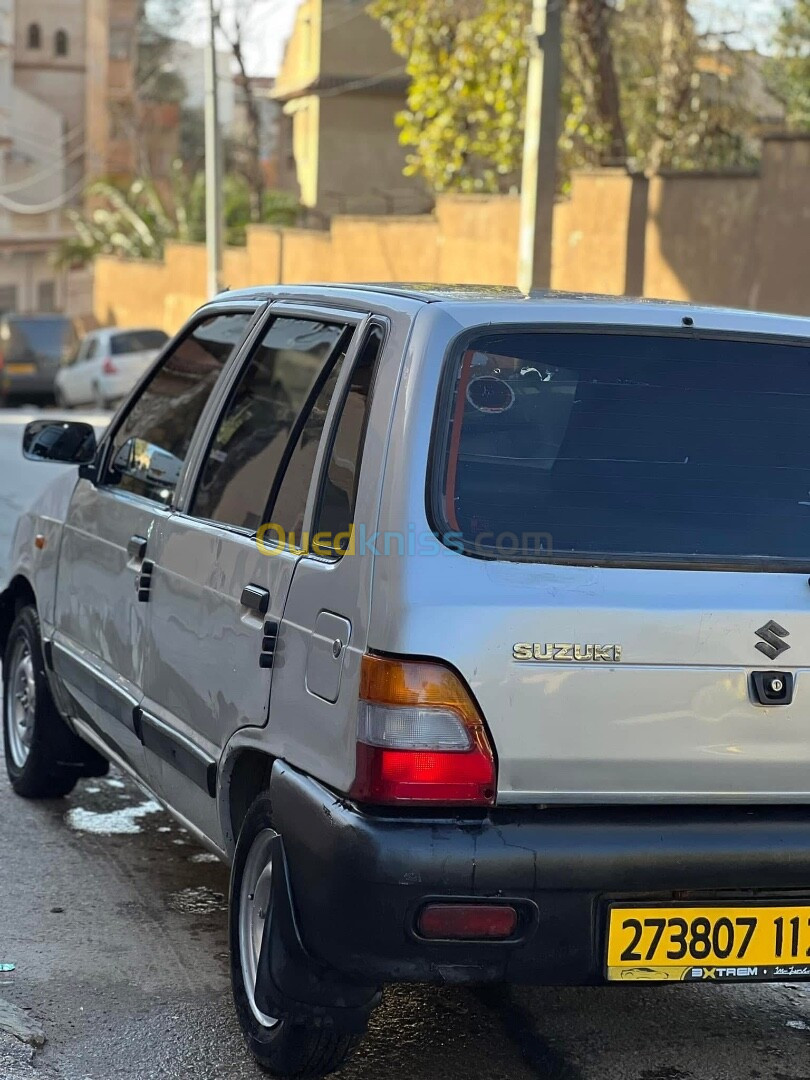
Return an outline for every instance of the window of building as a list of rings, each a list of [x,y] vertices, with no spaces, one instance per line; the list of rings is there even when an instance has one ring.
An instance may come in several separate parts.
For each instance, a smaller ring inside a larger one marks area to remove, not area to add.
[[[109,40],[109,58],[115,60],[128,60],[132,56],[133,50],[133,33],[132,28],[128,25],[114,25],[110,27]]]
[[[277,475],[284,470],[302,411],[318,385],[322,372],[344,334],[345,326],[309,320],[282,317],[275,320],[247,364],[222,416],[202,470],[191,513],[202,518],[254,530],[261,524],[269,493]]]
[[[56,311],[56,286],[54,280],[47,280],[45,281],[40,281],[37,286],[37,310],[42,313],[52,313]]]
[[[32,23],[28,25],[27,34],[27,47],[30,49],[41,49],[41,29],[39,23]]]
[[[66,57],[69,52],[69,40],[67,32],[63,29],[60,29],[55,32],[54,45],[55,55],[59,57]]]
[[[0,288],[0,314],[4,314],[10,312],[16,312],[17,308],[17,285],[2,285]]]

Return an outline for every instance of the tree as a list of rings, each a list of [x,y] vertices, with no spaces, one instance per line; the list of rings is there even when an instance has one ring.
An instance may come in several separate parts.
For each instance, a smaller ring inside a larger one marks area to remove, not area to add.
[[[374,0],[369,10],[390,31],[394,50],[407,59],[407,71],[411,79],[406,110],[399,114],[400,140],[409,150],[405,175],[422,175],[434,191],[504,191],[518,182],[522,155],[521,119],[526,89],[527,51],[525,37],[531,0]]]
[[[750,163],[751,120],[733,94],[715,102],[703,98],[698,63],[702,46],[685,0],[570,0],[566,3],[561,141],[561,184],[575,166],[626,163],[636,171],[656,172],[663,168],[709,168]],[[372,0],[369,10],[390,32],[394,50],[405,58],[410,82],[406,109],[399,114],[400,140],[409,150],[406,173],[423,176],[434,191],[507,191],[517,186],[523,143],[522,129],[528,52],[526,28],[530,20],[531,0]]]
[[[217,19],[220,30],[229,46],[238,70],[237,85],[243,100],[245,115],[244,136],[234,154],[235,164],[244,177],[249,187],[251,220],[257,222],[261,220],[266,185],[261,159],[261,114],[253,82],[247,68],[245,47],[250,35],[250,22],[254,7],[254,0],[240,0],[232,7],[230,20],[224,21],[220,12]]]
[[[601,0],[570,0],[569,29],[575,33],[573,46],[568,50],[568,62],[569,80],[581,84],[583,100],[587,102],[597,117],[603,145],[600,155],[605,163],[624,163],[627,159],[628,153],[626,132],[621,110],[621,97],[613,49],[613,25],[615,10]]]
[[[75,232],[62,244],[58,257],[59,266],[85,265],[101,254],[147,259],[161,259],[168,241],[203,242],[205,238],[205,177],[201,171],[189,177],[181,162],[175,162],[171,192],[163,195],[150,180],[138,179],[125,186],[106,181],[95,181],[87,190],[89,210],[68,212]],[[223,181],[223,207],[226,243],[233,245],[245,245],[246,229],[251,220],[250,195],[246,181],[239,174],[228,174]],[[260,220],[268,224],[293,225],[297,221],[298,207],[294,198],[286,193],[267,191],[264,195]]]
[[[767,66],[766,72],[771,90],[786,106],[788,125],[795,130],[810,131],[810,0],[788,0],[782,9],[775,44],[775,55]]]

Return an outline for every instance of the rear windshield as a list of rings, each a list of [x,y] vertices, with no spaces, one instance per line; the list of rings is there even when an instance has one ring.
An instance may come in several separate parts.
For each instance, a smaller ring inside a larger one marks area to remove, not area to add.
[[[810,563],[810,347],[723,339],[599,334],[530,332],[487,334],[472,340],[456,359],[442,427],[433,487],[437,522],[449,545],[489,557],[634,564],[735,563],[749,558]]]
[[[40,357],[55,360],[65,359],[75,346],[77,338],[72,322],[66,318],[57,316],[52,318],[42,318],[32,319],[16,318],[8,320],[8,344],[6,349],[7,359]]]
[[[117,355],[153,350],[159,350],[169,338],[162,330],[137,330],[113,335],[111,339],[111,348],[112,354]]]

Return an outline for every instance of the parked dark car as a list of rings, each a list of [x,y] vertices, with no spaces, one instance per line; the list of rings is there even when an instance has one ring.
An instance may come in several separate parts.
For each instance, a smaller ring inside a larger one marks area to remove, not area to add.
[[[78,339],[72,319],[59,314],[37,315],[5,314],[0,320],[0,405],[12,401],[44,401],[50,403],[53,399],[55,378],[60,365],[76,348]]]

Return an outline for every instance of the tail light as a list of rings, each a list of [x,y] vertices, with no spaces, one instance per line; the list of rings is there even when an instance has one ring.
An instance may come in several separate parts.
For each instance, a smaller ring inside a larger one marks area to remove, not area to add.
[[[467,687],[455,672],[441,664],[427,661],[392,659],[366,655],[362,658],[358,729],[356,778],[349,794],[358,801],[380,805],[424,803],[489,806],[494,803],[496,787],[495,761],[483,720]]]
[[[104,375],[114,375],[118,374],[118,369],[111,357],[104,358],[102,365],[102,371]]]

